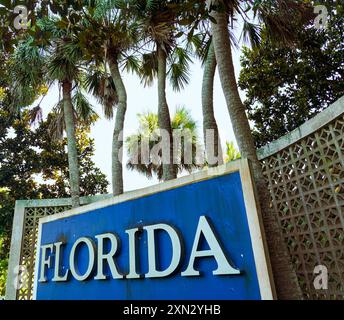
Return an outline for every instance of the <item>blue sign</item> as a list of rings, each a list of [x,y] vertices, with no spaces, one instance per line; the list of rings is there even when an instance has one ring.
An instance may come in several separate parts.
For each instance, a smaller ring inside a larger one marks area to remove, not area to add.
[[[86,206],[40,220],[35,276],[34,298],[39,299],[111,299],[115,300],[132,299],[267,299],[273,298],[265,252],[247,162],[243,160],[226,168],[222,175],[218,176],[204,172],[149,188],[129,198],[125,195]]]

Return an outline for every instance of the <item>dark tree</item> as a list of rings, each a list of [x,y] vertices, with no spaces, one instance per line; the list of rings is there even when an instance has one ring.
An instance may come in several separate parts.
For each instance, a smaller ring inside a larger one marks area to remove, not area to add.
[[[42,199],[47,198],[70,197],[70,192],[67,150],[67,139],[53,140],[48,129],[54,115],[50,115],[46,121],[41,123],[37,129],[33,129],[30,123],[30,114],[27,110],[18,116],[12,116],[1,108],[0,110],[0,211],[0,235],[2,246],[0,250],[0,260],[5,259],[8,255],[15,201],[21,199]],[[81,175],[81,195],[93,195],[107,192],[108,182],[105,175],[95,165],[92,159],[94,152],[94,142],[89,136],[89,127],[84,126],[77,128],[77,144]]]
[[[332,12],[327,29],[319,30],[312,28],[304,29],[300,34],[300,42],[293,48],[282,48],[272,44],[269,40],[264,39],[261,47],[253,50],[246,48],[241,61],[242,69],[239,82],[240,88],[246,92],[247,98],[245,102],[249,118],[254,124],[254,132],[255,143],[259,147],[268,143],[291,131],[327,107],[344,94],[344,10],[342,5],[338,5]]]

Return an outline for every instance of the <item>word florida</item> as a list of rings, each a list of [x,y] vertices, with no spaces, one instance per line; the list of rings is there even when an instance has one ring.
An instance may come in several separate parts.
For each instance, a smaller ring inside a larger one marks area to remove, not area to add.
[[[64,282],[69,280],[71,275],[78,281],[84,281],[93,277],[96,280],[104,280],[110,277],[104,273],[105,264],[107,264],[113,279],[124,279],[157,278],[166,277],[175,272],[178,268],[184,255],[183,248],[183,240],[181,234],[172,226],[168,224],[161,223],[138,228],[130,229],[125,231],[128,236],[129,258],[129,272],[125,273],[120,270],[116,261],[116,257],[120,252],[120,239],[115,233],[108,233],[100,234],[95,236],[96,241],[86,237],[82,237],[76,240],[72,246],[69,255],[69,269],[60,267],[64,265],[61,257],[63,248],[66,243],[60,242],[42,245],[40,249],[41,257],[39,264],[39,282],[48,282],[47,269],[51,269],[52,274],[51,281],[56,282]],[[217,236],[214,228],[207,217],[201,216],[198,223],[190,256],[188,262],[187,268],[181,272],[181,276],[199,276],[200,272],[194,268],[196,258],[213,257],[216,261],[217,265],[217,269],[213,271],[213,275],[223,275],[240,274],[240,271],[232,266],[226,256]],[[156,234],[159,230],[167,233],[171,242],[172,256],[169,266],[163,270],[158,269],[159,262],[157,258]],[[143,231],[147,232],[148,273],[142,275],[138,273],[137,234]],[[86,270],[81,273],[78,267],[78,259],[80,259],[78,252],[83,246],[88,252],[88,261],[86,261]],[[205,250],[198,250],[202,235],[204,240],[207,242],[209,249]],[[107,248],[104,242],[109,242]]]

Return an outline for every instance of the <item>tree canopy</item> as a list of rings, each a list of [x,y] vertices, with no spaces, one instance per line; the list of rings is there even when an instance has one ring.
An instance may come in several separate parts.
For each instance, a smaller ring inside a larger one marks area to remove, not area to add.
[[[240,88],[245,91],[246,95],[245,105],[247,109],[249,118],[253,123],[254,127],[253,132],[256,145],[261,146],[270,142],[293,130],[338,99],[344,95],[344,11],[342,5],[337,5],[336,10],[332,13],[326,29],[318,30],[311,28],[305,28],[298,35],[299,39],[294,47],[287,48],[274,45],[268,38],[263,38],[262,45],[258,48],[250,49],[245,47],[241,61],[242,69],[239,81]]]
[[[41,199],[65,197],[70,197],[70,187],[68,177],[68,162],[66,148],[66,138],[59,140],[53,140],[47,128],[55,115],[51,115],[35,129],[30,125],[31,120],[29,112],[25,111],[19,117],[12,117],[12,122],[7,121],[10,117],[6,111],[0,110],[1,135],[0,144],[0,238],[3,238],[0,259],[6,257],[8,253],[11,230],[15,201],[22,199]],[[94,151],[94,142],[89,136],[89,127],[83,126],[77,129],[77,141],[81,172],[81,196],[107,193],[108,182],[105,175],[96,166],[92,158]]]

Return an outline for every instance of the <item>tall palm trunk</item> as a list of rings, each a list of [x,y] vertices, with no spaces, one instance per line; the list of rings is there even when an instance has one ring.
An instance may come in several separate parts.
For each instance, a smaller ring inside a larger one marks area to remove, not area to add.
[[[115,124],[113,135],[112,156],[112,176],[113,194],[114,196],[119,195],[123,193],[123,169],[122,165],[123,161],[123,133],[125,118],[127,107],[127,96],[126,89],[121,76],[118,64],[117,58],[115,55],[111,55],[108,60],[110,70],[115,86],[118,97],[118,104],[116,113]]]
[[[169,110],[166,97],[166,73],[167,57],[165,52],[162,47],[158,43],[157,47],[158,67],[158,122],[160,130],[164,130],[167,135],[168,132],[169,143],[169,155],[168,159],[163,157],[163,181],[174,179],[178,176],[177,175],[175,167],[173,163],[173,140],[171,122]],[[164,145],[168,141],[163,141],[163,149]]]
[[[302,298],[301,292],[295,272],[275,214],[269,206],[270,202],[270,195],[266,183],[264,179],[260,162],[257,158],[256,151],[248,120],[245,112],[245,108],[240,98],[235,77],[228,26],[228,22],[226,14],[220,11],[216,12],[212,11],[212,15],[215,19],[216,23],[211,22],[213,37],[213,41],[220,78],[227,105],[237,142],[242,156],[251,160],[252,169],[262,213],[262,219],[265,231],[277,293],[278,299],[298,299]],[[208,4],[212,3],[218,4],[218,1],[207,0]]]
[[[77,208],[80,204],[80,179],[78,159],[77,148],[76,136],[75,131],[75,125],[74,112],[73,108],[71,95],[72,91],[72,82],[67,80],[62,82],[63,96],[63,103],[64,117],[67,137],[68,153],[69,175],[70,184],[72,201],[72,206]]]
[[[212,167],[223,164],[223,157],[219,133],[218,128],[214,114],[213,102],[213,98],[214,78],[217,64],[213,44],[211,44],[208,53],[205,63],[204,68],[203,78],[202,85],[202,102],[203,122],[204,144],[206,148],[206,156],[208,163],[209,167]],[[208,145],[211,141],[206,138],[212,130],[213,134],[214,142],[213,146]]]

